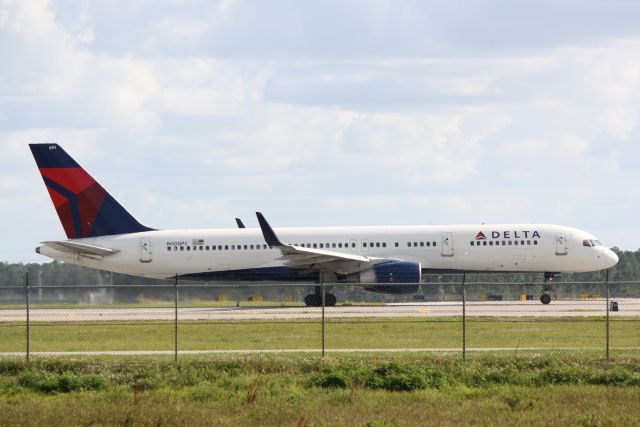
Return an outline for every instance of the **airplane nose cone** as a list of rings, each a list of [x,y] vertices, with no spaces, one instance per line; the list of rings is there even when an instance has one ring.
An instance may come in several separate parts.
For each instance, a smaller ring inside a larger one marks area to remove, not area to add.
[[[605,260],[607,268],[610,268],[614,266],[618,263],[619,259],[619,257],[611,250],[606,248],[605,253]]]

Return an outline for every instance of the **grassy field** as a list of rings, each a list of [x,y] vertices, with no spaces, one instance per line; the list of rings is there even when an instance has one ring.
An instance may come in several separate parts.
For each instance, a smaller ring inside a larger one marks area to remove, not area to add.
[[[29,364],[14,360],[0,360],[0,425],[290,425],[294,426],[321,425],[393,426],[400,425],[637,425],[640,414],[640,360],[637,356],[608,363],[601,359],[582,356],[532,356],[519,358],[482,355],[469,359],[464,365],[458,356],[398,354],[391,356],[362,356],[346,355],[324,359],[302,356],[214,356],[185,358],[177,364],[148,357],[112,360],[98,359],[45,359]]]
[[[605,324],[602,318],[555,318],[536,319],[520,318],[468,318],[466,332],[468,348],[559,349],[605,350]],[[400,319],[396,318],[376,319],[331,319],[326,322],[326,349],[460,349],[462,345],[462,326],[459,318]],[[322,340],[322,325],[316,320],[297,320],[293,321],[245,321],[185,322],[178,324],[179,350],[219,350],[320,349]],[[98,322],[92,323],[67,322],[63,323],[31,323],[31,350],[35,352],[71,351],[174,350],[174,324],[169,322]],[[640,318],[617,318],[610,323],[610,344],[612,348],[640,349]],[[26,344],[24,325],[5,323],[0,325],[0,353],[24,351]]]

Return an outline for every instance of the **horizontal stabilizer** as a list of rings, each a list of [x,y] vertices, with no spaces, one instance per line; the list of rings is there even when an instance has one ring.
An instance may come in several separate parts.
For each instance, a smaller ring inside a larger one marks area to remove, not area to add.
[[[120,251],[107,248],[84,244],[75,242],[65,241],[46,241],[41,243],[50,248],[63,252],[77,253],[79,254],[92,255],[105,256],[112,255]]]

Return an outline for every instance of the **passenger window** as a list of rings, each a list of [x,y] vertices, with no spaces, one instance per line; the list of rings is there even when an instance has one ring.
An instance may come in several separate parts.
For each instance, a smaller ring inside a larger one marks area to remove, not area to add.
[[[527,245],[531,245],[531,241],[529,240],[527,240]]]
[[[341,248],[342,248],[342,243],[338,243],[338,247]]]
[[[424,247],[424,242],[420,242],[420,247]]]
[[[538,243],[538,241],[534,240],[533,243],[535,245],[539,244]]]
[[[489,241],[489,246],[493,246],[493,241]]]
[[[352,248],[355,248],[356,247],[356,243],[352,243]]]
[[[337,244],[336,246],[336,243],[332,243],[332,248],[336,248]]]
[[[407,242],[407,246],[410,247],[411,247],[411,242]]]
[[[383,248],[386,248],[386,242],[383,242],[382,245]]]
[[[252,245],[254,244],[250,245],[250,249],[253,250],[254,249],[254,245]]]
[[[518,241],[516,241],[518,240],[514,241],[514,245],[518,245]]]
[[[313,248],[317,248],[317,244],[315,243],[313,243]]]
[[[471,241],[470,244],[472,246],[474,246],[474,241]]]
[[[417,242],[413,242],[413,246],[416,247],[418,246],[418,243]]]
[[[431,242],[426,242],[426,246],[429,247],[431,246]]]
[[[436,242],[433,242],[432,246],[435,247],[436,247]]]
[[[399,243],[397,242],[395,242],[395,247],[399,247]]]
[[[483,246],[487,246],[487,241],[483,241]]]
[[[187,251],[190,251],[191,247],[189,246],[186,247]]]
[[[184,247],[182,246],[180,246],[180,251],[184,251]]]
[[[513,243],[510,239],[508,242],[509,247],[510,246],[514,244]]]
[[[167,251],[171,251],[171,247],[169,245],[167,248]]]

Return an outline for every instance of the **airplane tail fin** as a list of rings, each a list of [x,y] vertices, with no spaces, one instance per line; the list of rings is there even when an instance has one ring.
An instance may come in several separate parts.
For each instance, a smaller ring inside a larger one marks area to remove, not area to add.
[[[96,181],[57,144],[29,144],[30,148],[67,236],[70,239],[140,232],[153,230],[141,224],[130,214]]]

